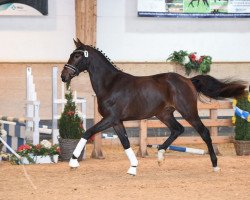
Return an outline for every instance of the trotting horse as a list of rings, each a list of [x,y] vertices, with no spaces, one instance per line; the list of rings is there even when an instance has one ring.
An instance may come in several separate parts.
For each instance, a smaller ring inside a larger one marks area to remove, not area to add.
[[[88,139],[96,133],[104,130],[108,128],[113,127],[119,138],[127,156],[130,162],[130,167],[127,173],[132,175],[136,175],[136,167],[139,165],[137,159],[130,145],[123,122],[130,120],[139,120],[149,118],[155,116],[169,128],[171,132],[169,137],[158,149],[158,162],[161,163],[164,159],[164,154],[169,145],[180,135],[184,132],[184,128],[174,117],[173,112],[176,110],[192,125],[202,138],[207,145],[214,171],[221,170],[217,165],[217,158],[214,151],[209,131],[204,125],[198,115],[197,106],[197,102],[198,94],[201,93],[213,99],[236,97],[242,95],[246,86],[244,82],[240,81],[220,81],[208,75],[199,75],[189,79],[175,73],[165,73],[141,77],[134,76],[123,72],[116,68],[102,52],[90,46],[82,44],[80,40],[75,41],[76,48],[71,55],[61,74],[61,78],[63,82],[67,82],[80,73],[86,71],[89,73],[91,83],[97,97],[99,112],[103,118],[96,124],[85,132],[75,149],[69,163],[69,167],[76,168],[80,165],[77,160]]]

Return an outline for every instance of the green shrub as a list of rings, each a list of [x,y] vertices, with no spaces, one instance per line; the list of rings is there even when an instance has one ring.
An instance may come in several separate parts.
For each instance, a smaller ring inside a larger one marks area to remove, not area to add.
[[[67,91],[66,89],[65,97],[67,101],[66,105],[65,105],[63,113],[62,113],[58,123],[59,129],[59,133],[61,138],[66,139],[79,139],[81,138],[83,133],[84,133],[83,125],[83,121],[82,120],[77,113],[77,108],[75,102],[73,101],[73,97],[72,92],[70,88],[70,83],[67,83],[66,86]]]
[[[250,117],[249,115],[247,120],[242,118],[238,116],[236,116],[235,127],[235,139],[238,140],[242,140],[249,141],[250,139]],[[248,91],[243,97],[237,99],[237,101],[236,106],[242,110],[246,111],[250,113],[250,96]]]

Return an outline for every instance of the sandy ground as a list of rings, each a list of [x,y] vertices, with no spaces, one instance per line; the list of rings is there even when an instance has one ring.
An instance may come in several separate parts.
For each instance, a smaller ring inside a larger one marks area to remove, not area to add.
[[[167,153],[165,162],[163,166],[159,167],[156,160],[156,149],[149,149],[149,157],[145,158],[139,158],[138,176],[133,177],[126,174],[129,163],[123,151],[120,146],[104,147],[104,153],[106,158],[102,160],[92,159],[88,158],[80,163],[82,165],[76,170],[69,170],[68,163],[60,162],[58,164],[26,165],[25,168],[36,189],[33,188],[24,173],[23,166],[17,165],[12,165],[7,162],[0,162],[0,200],[18,200],[27,199],[50,200],[56,199],[65,200],[81,200],[86,199],[97,200],[141,199],[145,200],[149,199],[166,200],[206,200],[250,200],[250,156],[236,157],[232,144],[219,145],[219,149],[223,155],[218,157],[219,163],[222,171],[218,173],[212,172],[211,164],[208,155],[202,156],[176,152],[171,152]],[[92,153],[89,145],[87,149],[88,154]],[[204,146],[198,146],[204,149]]]

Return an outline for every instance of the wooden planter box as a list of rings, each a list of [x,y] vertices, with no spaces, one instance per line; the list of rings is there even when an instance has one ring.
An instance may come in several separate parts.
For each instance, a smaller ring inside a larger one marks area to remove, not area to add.
[[[250,155],[250,141],[247,141],[235,140],[234,143],[236,154],[237,155],[241,156],[246,155]]]

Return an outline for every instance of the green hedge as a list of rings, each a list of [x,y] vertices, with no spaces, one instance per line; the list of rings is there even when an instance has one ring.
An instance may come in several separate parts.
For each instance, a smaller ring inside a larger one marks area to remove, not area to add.
[[[238,140],[246,140],[250,141],[250,122],[238,116],[236,116],[235,129],[235,139]],[[250,103],[248,99],[248,97],[249,93],[247,92],[244,97],[239,98],[238,97],[236,106],[241,109],[250,113]]]

